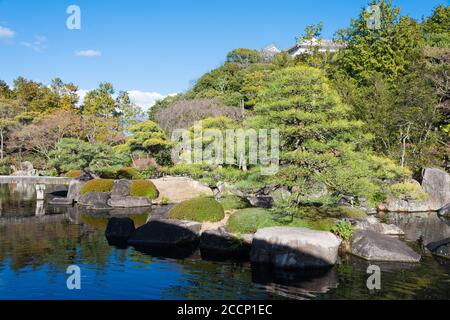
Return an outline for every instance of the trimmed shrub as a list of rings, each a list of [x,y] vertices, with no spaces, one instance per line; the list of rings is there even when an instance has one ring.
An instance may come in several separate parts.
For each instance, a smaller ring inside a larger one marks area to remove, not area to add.
[[[187,220],[201,222],[217,222],[223,220],[225,216],[223,208],[221,204],[212,198],[208,197],[201,197],[185,201],[175,206],[169,211],[168,215],[170,219]]]
[[[250,207],[250,205],[247,200],[237,196],[228,196],[219,200],[220,205],[221,204],[225,211],[230,210],[244,209]]]
[[[139,171],[134,168],[130,167],[123,167],[116,172],[115,178],[118,179],[136,180],[141,179],[141,175],[140,175]]]
[[[156,187],[151,181],[147,180],[133,180],[130,187],[130,196],[141,197],[147,197],[152,200],[158,198],[159,196],[159,192]]]
[[[114,184],[114,180],[110,179],[95,179],[89,181],[84,184],[81,190],[82,195],[86,194],[90,192],[108,192],[112,191]]]
[[[258,208],[250,208],[248,209],[239,210],[236,214],[232,215],[228,221],[227,227],[228,231],[238,234],[254,233],[259,229],[269,227],[281,226],[292,227],[302,227],[316,230],[329,231],[335,224],[333,219],[326,218],[322,219],[309,219],[307,218],[303,219],[287,216],[279,215],[267,210]]]
[[[81,170],[71,170],[67,172],[64,176],[64,177],[71,178],[79,178],[81,176],[82,172]]]

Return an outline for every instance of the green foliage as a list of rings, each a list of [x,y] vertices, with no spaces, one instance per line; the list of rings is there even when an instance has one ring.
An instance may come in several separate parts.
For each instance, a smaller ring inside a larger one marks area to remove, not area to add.
[[[389,194],[394,197],[399,198],[401,197],[406,198],[412,200],[424,201],[427,200],[428,196],[422,189],[420,185],[416,183],[407,182],[403,182],[401,183],[397,183],[390,186],[389,187]]]
[[[77,178],[81,176],[82,172],[81,170],[71,170],[69,171],[64,174],[64,177],[73,178]]]
[[[431,16],[423,22],[423,30],[428,44],[438,47],[450,47],[450,6],[441,5],[436,7]]]
[[[135,180],[131,182],[130,191],[130,196],[143,197],[147,197],[152,200],[157,199],[159,195],[159,192],[154,184],[149,180]]]
[[[340,220],[336,225],[332,227],[331,232],[332,232],[337,236],[344,240],[349,240],[352,236],[355,230],[351,223]]]
[[[123,167],[116,172],[116,179],[121,179],[136,180],[141,179],[141,175],[139,172],[139,171],[132,167]]]
[[[194,199],[185,201],[175,206],[169,211],[168,215],[170,219],[187,220],[201,222],[217,222],[223,220],[225,216],[224,211],[222,205],[212,198],[206,197],[201,197]]]
[[[0,175],[9,175],[11,172],[11,167],[12,163],[10,158],[5,158],[2,160],[0,160]]]
[[[317,220],[298,218],[294,218],[276,214],[268,210],[257,208],[242,209],[230,216],[227,224],[227,228],[231,233],[241,234],[254,233],[259,229],[269,227],[281,226],[292,227],[298,227],[309,228],[317,230],[324,230],[329,231],[333,225],[332,220],[328,219],[315,219]]]
[[[379,26],[373,26],[369,23],[373,13],[368,12],[365,7],[358,18],[359,19],[352,20],[350,28],[340,31],[341,40],[347,42],[347,47],[339,52],[337,59],[341,69],[353,78],[363,82],[367,80],[374,72],[379,73],[391,81],[395,80],[397,76],[404,73],[420,52],[420,49],[423,45],[423,38],[421,32],[419,23],[408,17],[401,17],[399,8],[392,6],[391,0],[373,0],[368,5],[377,5],[380,9],[380,13],[381,21]]]
[[[148,179],[157,178],[159,175],[158,169],[154,166],[149,166],[148,168],[140,172],[140,176],[144,179]]]
[[[59,172],[67,172],[71,170],[87,169],[92,172],[101,173],[109,171],[115,171],[120,168],[130,160],[123,156],[116,155],[110,146],[102,144],[92,144],[76,139],[62,139],[58,144],[57,142],[55,149],[49,153],[50,160],[48,164]]]
[[[110,179],[96,179],[88,181],[82,186],[81,190],[81,194],[83,195],[92,192],[108,192],[112,191],[114,184],[114,180]]]
[[[221,204],[225,211],[233,210],[242,209],[248,208],[250,205],[247,200],[237,196],[227,196],[219,200],[220,205]]]
[[[170,164],[170,149],[172,145],[170,141],[167,140],[164,132],[154,121],[143,121],[145,122],[140,122],[132,126],[128,129],[132,134],[126,141],[124,145],[115,146],[116,152],[127,153],[145,153],[153,157],[161,164]]]
[[[243,48],[240,48],[233,50],[227,54],[226,61],[226,63],[235,63],[240,65],[247,66],[251,64],[257,63],[262,61],[262,58],[260,52],[256,51],[256,50]]]

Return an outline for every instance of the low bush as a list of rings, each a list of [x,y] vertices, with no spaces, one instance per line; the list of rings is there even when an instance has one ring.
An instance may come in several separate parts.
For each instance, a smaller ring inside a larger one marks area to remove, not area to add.
[[[250,207],[250,206],[249,202],[245,199],[237,196],[228,196],[219,200],[220,205],[221,204],[225,211],[230,210],[244,209]]]
[[[425,201],[428,197],[428,195],[424,192],[423,191],[420,185],[413,183],[407,182],[403,182],[405,183],[398,183],[394,184],[389,187],[389,195],[397,198],[402,197],[412,200]]]
[[[116,171],[115,177],[116,179],[120,179],[135,180],[141,179],[141,175],[137,169],[130,167],[124,167]]]
[[[221,204],[212,198],[208,197],[201,197],[181,202],[183,203],[178,204],[171,209],[168,214],[170,219],[187,220],[195,221],[200,222],[217,222],[223,220],[225,216],[223,208]]]
[[[81,176],[82,172],[81,170],[71,170],[67,172],[64,176],[64,177],[71,178],[79,178]]]
[[[257,208],[246,209],[240,210],[229,218],[227,228],[230,232],[238,234],[254,233],[259,229],[269,227],[281,226],[292,227],[302,227],[317,230],[330,231],[334,224],[334,220],[326,218],[322,219],[302,219],[294,217],[278,215],[268,210]]]
[[[82,195],[86,194],[90,192],[110,192],[113,188],[114,184],[114,180],[110,179],[95,179],[89,181],[84,184],[81,190]]]
[[[130,196],[141,197],[147,197],[152,200],[158,198],[159,196],[159,192],[156,187],[151,181],[147,180],[133,180],[130,187]]]
[[[337,236],[344,240],[348,240],[352,237],[354,230],[354,228],[351,223],[347,222],[341,220],[331,228],[331,232],[332,232]]]

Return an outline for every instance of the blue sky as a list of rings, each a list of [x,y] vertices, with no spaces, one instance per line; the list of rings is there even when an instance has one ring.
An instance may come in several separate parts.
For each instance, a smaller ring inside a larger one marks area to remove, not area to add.
[[[84,90],[95,88],[100,81],[109,81],[119,90],[133,90],[136,94],[147,93],[141,99],[152,99],[150,93],[165,95],[186,90],[195,79],[222,63],[227,52],[234,48],[245,47],[259,49],[272,42],[283,48],[289,47],[308,24],[324,21],[324,37],[332,37],[335,30],[348,26],[350,19],[357,16],[361,8],[367,4],[368,0],[317,0],[313,1],[299,0],[226,0],[88,0],[54,1],[0,0],[0,78],[10,83],[20,75],[47,84],[55,77],[74,83]],[[394,0],[394,4],[399,5],[403,13],[418,19],[431,13],[432,9],[447,0]],[[67,30],[66,25],[66,9],[73,3],[81,8],[81,30]],[[85,55],[96,53],[102,55],[91,57],[80,57],[75,53],[86,51]]]

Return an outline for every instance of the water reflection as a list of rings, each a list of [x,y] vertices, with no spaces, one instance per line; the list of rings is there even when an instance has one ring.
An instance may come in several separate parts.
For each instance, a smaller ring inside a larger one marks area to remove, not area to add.
[[[438,217],[437,213],[431,212],[424,213],[390,213],[385,216],[385,219],[390,223],[396,224],[398,226],[405,232],[405,238],[410,241],[417,241],[422,242],[425,246],[431,243],[450,237],[450,221],[442,217]]]
[[[192,248],[180,258],[175,251],[164,249],[159,251],[129,247],[118,248],[109,245],[103,234],[110,216],[130,216],[138,227],[151,217],[164,216],[164,209],[155,210],[156,214],[140,211],[112,210],[96,213],[70,206],[60,207],[38,205],[34,198],[25,201],[18,189],[27,192],[32,189],[0,186],[0,294],[0,298],[105,299],[172,299],[427,299],[450,299],[450,269],[448,260],[437,260],[426,256],[420,264],[379,264],[382,270],[382,290],[374,292],[368,290],[366,284],[369,262],[345,255],[340,264],[331,269],[305,272],[276,270],[252,266],[247,262],[216,262],[203,259],[196,248]],[[439,237],[448,237],[448,225],[431,215],[414,215],[410,217],[399,215],[390,215],[389,219],[403,227],[409,239],[414,241],[421,237],[429,241]],[[83,270],[83,292],[68,292],[66,288],[66,267],[72,264],[78,264]]]

